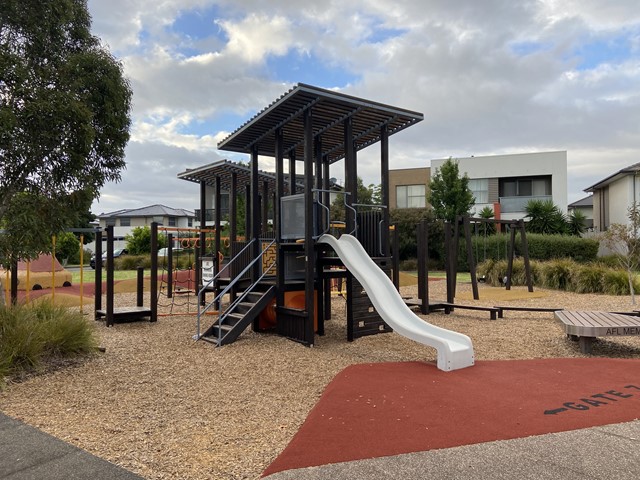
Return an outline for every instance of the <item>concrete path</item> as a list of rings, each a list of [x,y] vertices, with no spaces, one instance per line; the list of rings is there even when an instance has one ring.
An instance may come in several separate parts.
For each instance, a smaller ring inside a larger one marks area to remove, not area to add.
[[[269,480],[373,480],[388,479],[421,480],[428,478],[442,480],[526,479],[569,480],[607,480],[640,478],[640,462],[637,455],[640,450],[640,421],[503,441],[491,442],[445,449],[364,460],[279,472],[265,478]]]
[[[6,480],[56,480],[87,479],[140,480],[141,477],[60,440],[39,430],[0,413],[0,478]]]

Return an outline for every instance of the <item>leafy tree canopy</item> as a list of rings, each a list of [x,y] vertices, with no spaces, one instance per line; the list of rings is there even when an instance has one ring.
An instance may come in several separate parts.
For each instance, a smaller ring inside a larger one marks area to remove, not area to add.
[[[431,204],[436,218],[447,221],[454,222],[457,216],[468,214],[475,201],[474,197],[469,187],[469,179],[467,175],[460,176],[458,163],[450,158],[449,158],[436,173],[431,180],[430,189],[427,195],[427,200]]]
[[[133,255],[142,255],[151,253],[151,230],[149,226],[144,226],[142,227],[135,227],[131,232],[125,236],[125,240],[128,252]],[[162,248],[166,246],[166,236],[163,234],[158,234],[158,248]]]
[[[119,180],[124,164],[125,147],[129,138],[131,98],[131,89],[123,74],[122,67],[90,32],[91,21],[85,0],[0,0],[0,179],[0,228],[7,233],[0,236],[0,257],[5,265],[18,259],[32,259],[42,252],[49,251],[51,236],[76,223],[106,182]]]

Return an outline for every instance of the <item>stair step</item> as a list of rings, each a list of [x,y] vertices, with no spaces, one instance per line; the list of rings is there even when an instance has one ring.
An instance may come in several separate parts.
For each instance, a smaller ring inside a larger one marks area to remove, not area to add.
[[[217,337],[207,336],[201,336],[200,339],[206,342],[213,344],[217,346],[218,345],[218,341]]]
[[[232,330],[233,326],[233,324],[224,324],[218,325],[217,324],[212,326],[212,329],[217,329],[221,330],[223,334],[227,333],[228,331]]]
[[[263,297],[264,293],[262,292],[249,292],[244,299],[247,303],[254,303],[258,301]]]
[[[234,310],[236,313],[240,313],[244,314],[251,310],[251,309],[254,305],[254,303],[244,302],[238,303]]]
[[[230,327],[229,331],[233,325],[234,326],[245,317],[242,313],[232,313],[225,316],[224,321],[225,323],[221,324],[224,330],[224,327]]]

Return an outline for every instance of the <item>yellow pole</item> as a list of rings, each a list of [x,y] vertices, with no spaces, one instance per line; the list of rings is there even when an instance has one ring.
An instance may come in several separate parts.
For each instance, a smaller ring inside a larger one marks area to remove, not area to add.
[[[80,312],[83,313],[83,247],[84,235],[82,234],[81,233],[79,241],[80,247]]]
[[[52,304],[55,303],[55,261],[56,241],[56,237],[54,234],[52,237],[52,277],[51,296]]]
[[[30,261],[26,261],[26,269],[27,267],[26,274],[26,279],[25,294],[26,302],[27,304],[30,300]]]

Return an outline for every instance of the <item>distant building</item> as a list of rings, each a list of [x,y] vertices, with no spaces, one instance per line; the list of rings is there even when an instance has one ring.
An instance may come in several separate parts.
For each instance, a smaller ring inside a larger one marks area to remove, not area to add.
[[[411,168],[390,170],[389,175],[389,205],[391,209],[400,208],[421,208],[426,206],[426,195],[430,181],[430,167],[423,168]]]
[[[496,211],[498,206],[501,219],[517,219],[526,217],[525,206],[531,200],[550,200],[564,212],[567,212],[567,156],[566,151],[547,152],[456,158],[461,176],[466,173],[470,179],[469,186],[474,195],[476,202],[472,210],[473,215],[488,206]],[[446,159],[431,160],[431,179],[437,173]]]
[[[585,226],[589,229],[593,228],[594,221],[593,220],[593,196],[589,195],[568,205],[568,213],[571,213],[575,211],[581,211],[585,216],[586,220],[586,224]]]
[[[98,215],[99,228],[103,229],[110,225],[114,227],[114,249],[122,248],[126,248],[125,236],[131,233],[135,227],[139,227],[150,226],[152,222],[156,222],[166,227],[187,228],[194,227],[195,215],[193,211],[182,209],[177,209],[157,204],[135,209],[124,209]],[[95,242],[87,245],[88,250],[95,251]],[[106,248],[106,237],[103,237],[103,252]]]
[[[513,219],[524,218],[525,214],[524,208],[531,199],[552,200],[563,212],[567,212],[567,158],[566,151],[455,158],[461,175],[466,173],[470,179],[469,186],[476,200],[471,214],[476,214],[486,206],[495,210],[498,206],[501,219]],[[447,159],[431,160],[431,167],[399,169],[389,171],[390,195],[390,208],[426,207],[426,197],[431,179]]]
[[[629,223],[628,210],[633,204],[640,202],[640,162],[624,168],[587,188],[583,191],[593,194],[593,226],[599,231],[606,231],[610,225],[615,223],[624,224]]]

